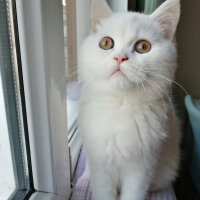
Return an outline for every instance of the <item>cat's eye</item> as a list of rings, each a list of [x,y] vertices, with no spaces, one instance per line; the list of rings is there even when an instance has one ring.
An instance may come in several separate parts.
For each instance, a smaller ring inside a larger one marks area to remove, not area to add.
[[[145,40],[141,40],[137,42],[134,47],[135,51],[141,54],[143,54],[149,52],[151,48],[151,44],[147,41]]]
[[[103,50],[108,50],[113,48],[114,46],[114,42],[112,38],[108,37],[103,37],[105,38],[102,38],[99,44],[100,48],[105,49]]]

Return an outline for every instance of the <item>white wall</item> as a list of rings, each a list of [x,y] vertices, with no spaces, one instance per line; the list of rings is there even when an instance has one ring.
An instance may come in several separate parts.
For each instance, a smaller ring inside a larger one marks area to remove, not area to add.
[[[199,23],[200,15],[200,1],[198,0],[184,0],[186,1],[181,1],[182,4],[181,15],[180,21],[177,33],[178,55],[178,63],[177,80],[187,89],[189,93],[195,97],[196,97],[200,98],[200,42],[200,21]],[[184,95],[184,92],[180,92],[181,95]]]
[[[176,81],[182,85],[188,92],[191,95],[195,98],[200,98],[200,40],[200,21],[199,23],[200,15],[200,0],[186,0],[181,2],[181,16],[177,32],[177,38],[176,36],[177,41],[178,51],[178,67],[176,75]],[[178,86],[174,85],[175,90],[174,91],[174,98],[175,96],[177,110],[180,112],[180,117],[185,109],[184,102],[185,92]]]

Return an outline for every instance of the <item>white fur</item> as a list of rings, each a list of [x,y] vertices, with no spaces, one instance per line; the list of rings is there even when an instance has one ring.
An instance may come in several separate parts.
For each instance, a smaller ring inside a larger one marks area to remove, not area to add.
[[[172,41],[173,35],[175,31],[177,23],[172,26],[163,26],[164,22],[169,25],[170,20],[178,20],[179,15],[173,14],[175,9],[165,9],[165,5],[169,7],[174,5],[179,13],[179,0],[167,0],[155,13],[149,16],[143,14],[127,12],[122,14],[118,13],[106,18],[100,19],[90,36],[85,41],[81,49],[80,64],[80,75],[83,85],[79,110],[79,127],[87,154],[91,176],[91,182],[94,200],[114,200],[119,192],[121,200],[143,200],[148,190],[157,190],[167,186],[173,181],[177,173],[179,158],[179,128],[177,120],[173,113],[169,91],[176,67],[176,50],[175,45]],[[140,54],[132,50],[135,43],[142,39],[147,39],[152,45],[151,50],[145,54]],[[99,47],[100,40],[106,36],[112,37],[115,43],[113,50],[104,50]],[[112,74],[118,67],[114,57],[120,54],[126,54],[129,59],[121,64],[121,70],[125,75],[118,73]],[[166,20],[160,21],[161,17],[169,16],[169,11],[171,17],[166,17]],[[160,17],[157,21],[156,15]]]

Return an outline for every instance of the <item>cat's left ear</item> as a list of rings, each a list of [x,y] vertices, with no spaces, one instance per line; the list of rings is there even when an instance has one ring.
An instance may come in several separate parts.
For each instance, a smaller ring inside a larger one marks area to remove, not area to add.
[[[112,12],[106,1],[107,0],[92,0],[91,12],[91,16],[92,28],[93,32],[96,32],[96,29],[97,25],[101,23],[101,19],[112,15]]]
[[[165,35],[165,37],[171,40],[173,40],[174,35],[177,27],[180,16],[180,0],[166,0],[163,4],[154,11],[150,16],[160,24],[163,28]]]

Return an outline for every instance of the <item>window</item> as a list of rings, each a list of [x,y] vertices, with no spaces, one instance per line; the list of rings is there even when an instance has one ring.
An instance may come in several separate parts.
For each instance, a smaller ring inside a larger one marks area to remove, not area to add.
[[[22,83],[20,66],[19,65],[20,61],[18,58],[19,53],[16,29],[14,22],[15,6],[9,1],[0,1],[0,108],[1,112],[0,117],[0,158],[1,162],[0,167],[0,199],[4,200],[10,198],[16,199],[23,198],[30,195],[32,191],[32,180],[31,167],[28,143],[27,126],[26,117],[25,119],[26,112],[24,107]]]
[[[84,10],[82,13],[78,13],[83,5],[83,1],[61,1],[38,0],[34,1],[12,0],[1,0],[0,5],[0,106],[1,111],[0,116],[0,162],[0,200],[11,199],[26,199],[30,197],[30,200],[52,198],[68,199],[71,194],[71,180],[75,170],[81,147],[81,141],[77,127],[78,101],[80,89],[77,72],[77,57],[78,53],[77,48],[90,30],[89,12],[86,19],[82,16],[88,11]],[[79,25],[83,22],[88,28],[81,32]],[[88,0],[85,9],[90,10],[90,0]]]
[[[62,1],[58,1],[38,0],[34,1],[8,0],[1,0],[0,5],[0,73],[0,106],[2,111],[0,115],[1,122],[0,123],[0,156],[3,161],[0,165],[0,187],[0,199],[26,199],[31,196],[31,199],[44,199],[48,198],[55,199],[68,199],[71,193],[70,178],[70,168],[67,121],[66,102],[66,83],[65,68],[64,45],[63,22]],[[4,171],[8,172],[5,177]]]
[[[20,42],[25,95],[27,112],[27,118],[29,131],[32,166],[35,193],[31,199],[39,199],[44,196],[48,196],[54,199],[59,196],[65,199],[69,198],[71,192],[70,181],[70,167],[68,143],[67,115],[66,108],[66,81],[65,68],[64,45],[63,20],[63,12],[62,1],[52,1],[46,0],[26,1],[16,0]]]
[[[64,36],[64,45],[65,51],[64,49],[65,57],[65,64],[67,92],[67,107],[68,129],[68,139],[70,140],[75,132],[77,128],[77,124],[78,108],[79,85],[77,79],[77,64],[76,57],[77,59],[76,52],[76,33],[75,36],[76,30],[76,18],[72,13],[71,9],[76,10],[75,5],[76,5],[75,1],[73,2],[67,2],[63,0],[63,14]],[[70,15],[68,13],[69,11]],[[68,27],[69,24],[69,29]],[[67,48],[70,47],[69,49]]]
[[[0,80],[0,111],[1,109],[0,122],[1,131],[0,138],[0,160],[2,161],[0,165],[0,198],[1,200],[6,199],[14,192],[16,185],[15,186],[14,174],[13,165],[12,161],[10,144],[9,137],[7,121],[6,116],[5,103],[3,91],[2,81],[1,77],[2,75],[1,73]]]
[[[69,144],[70,158],[71,180],[73,179],[74,174],[76,166],[79,156],[81,148],[81,141],[77,126],[78,108],[78,101],[80,93],[80,89],[81,85],[78,81],[77,64],[77,25],[77,19],[76,15],[77,7],[77,1],[67,1],[63,0],[63,21],[64,29],[65,61],[66,79],[65,77],[66,84],[67,102],[68,136]]]

